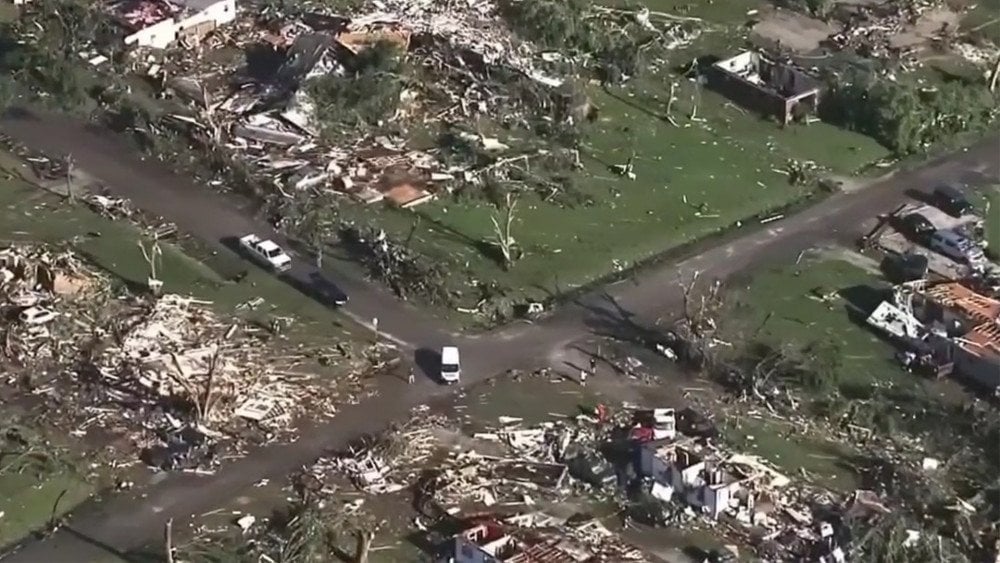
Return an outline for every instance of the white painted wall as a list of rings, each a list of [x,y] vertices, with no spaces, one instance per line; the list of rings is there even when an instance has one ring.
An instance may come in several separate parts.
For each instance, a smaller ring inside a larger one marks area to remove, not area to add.
[[[125,38],[125,44],[158,49],[164,49],[176,40],[178,28],[176,21],[172,18],[167,19],[145,28],[137,31]]]
[[[125,38],[125,44],[164,50],[177,40],[178,34],[184,29],[211,21],[218,27],[235,21],[237,14],[236,0],[218,0],[184,18],[179,21],[169,18],[134,33]]]

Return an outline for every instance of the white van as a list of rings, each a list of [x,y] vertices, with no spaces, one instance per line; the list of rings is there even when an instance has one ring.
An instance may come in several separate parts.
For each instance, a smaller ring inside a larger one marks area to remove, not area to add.
[[[450,384],[458,382],[461,376],[460,361],[460,357],[458,348],[453,346],[443,346],[441,353],[441,378],[446,384]]]
[[[940,229],[933,233],[928,245],[931,249],[960,263],[975,265],[981,264],[985,259],[983,250],[968,238],[950,229]]]

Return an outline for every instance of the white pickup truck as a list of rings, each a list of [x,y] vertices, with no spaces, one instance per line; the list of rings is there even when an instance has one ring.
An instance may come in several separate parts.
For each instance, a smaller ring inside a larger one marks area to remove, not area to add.
[[[279,272],[288,270],[291,266],[291,258],[275,243],[269,239],[263,240],[255,234],[248,234],[239,239],[240,246],[255,259],[260,262]]]

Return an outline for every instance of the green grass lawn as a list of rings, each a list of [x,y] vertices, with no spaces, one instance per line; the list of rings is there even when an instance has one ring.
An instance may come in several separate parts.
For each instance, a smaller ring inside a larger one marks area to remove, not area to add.
[[[164,292],[183,294],[210,301],[219,313],[244,315],[256,320],[265,320],[269,315],[292,316],[295,320],[287,334],[315,340],[320,334],[330,343],[350,340],[354,325],[339,312],[324,307],[290,287],[269,273],[225,252],[214,256],[204,248],[192,245],[194,251],[204,262],[191,257],[187,242],[183,248],[171,243],[161,243],[162,261],[158,275],[164,282]],[[71,205],[56,197],[18,181],[0,182],[0,241],[39,241],[57,245],[66,244],[101,268],[133,287],[144,288],[149,271],[138,244],[142,237],[130,222],[109,220],[80,205]],[[258,297],[264,298],[264,303],[253,312],[238,311],[236,306]],[[217,272],[247,271],[248,275],[240,282],[229,281]]]
[[[723,434],[728,444],[741,453],[758,455],[774,464],[794,482],[803,479],[802,469],[810,481],[820,486],[844,493],[854,490],[859,484],[858,476],[850,468],[852,453],[842,444],[800,434],[794,424],[774,419],[741,417],[726,419],[722,426]]]
[[[652,76],[620,88],[602,89],[594,85],[589,90],[600,111],[600,119],[592,125],[581,152],[584,167],[576,186],[593,205],[559,206],[531,194],[522,196],[511,232],[526,254],[507,272],[482,252],[483,244],[494,237],[491,217],[496,209],[479,198],[443,198],[411,210],[379,209],[373,206],[345,210],[349,218],[378,222],[390,234],[405,240],[413,229],[412,246],[421,253],[478,279],[493,280],[540,300],[586,284],[668,250],[731,227],[735,223],[811,196],[814,185],[792,186],[784,172],[788,158],[814,161],[833,174],[850,174],[886,155],[886,151],[871,139],[821,123],[783,127],[738,108],[724,98],[703,88],[698,90],[698,120],[689,120],[696,87],[685,79],[678,79],[677,98],[671,113],[678,125],[673,127],[663,115],[669,98],[666,77]],[[615,175],[608,166],[624,164],[635,151],[635,181]]]
[[[840,354],[839,379],[842,386],[856,386],[866,388],[875,383],[912,384],[919,379],[899,368],[893,358],[893,347],[866,327],[849,318],[848,307],[852,303],[871,310],[880,300],[878,289],[887,287],[877,273],[841,259],[826,256],[804,257],[800,264],[774,267],[755,273],[748,283],[734,289],[729,301],[730,311],[723,326],[727,339],[737,342],[766,344],[775,347],[789,346],[800,349],[816,342],[831,343],[838,347]],[[820,296],[831,296],[825,302]]]
[[[48,524],[52,516],[54,507],[56,517],[63,515],[88,498],[95,490],[94,486],[72,469],[65,469],[58,472],[37,477],[31,474],[15,473],[0,475],[0,512],[3,516],[0,520],[0,547],[10,545],[33,532],[43,530]]]
[[[44,434],[32,426],[32,420],[16,413],[17,407],[5,409],[0,415],[0,500],[0,549],[12,544],[31,533],[43,531],[53,518],[58,518],[89,498],[100,486],[104,476],[95,472],[87,473],[86,458],[67,449],[71,442],[58,433]]]

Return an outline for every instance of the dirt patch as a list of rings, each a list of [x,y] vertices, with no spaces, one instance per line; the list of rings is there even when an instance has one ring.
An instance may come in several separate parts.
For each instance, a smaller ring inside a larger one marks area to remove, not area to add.
[[[839,26],[816,19],[794,12],[783,10],[776,10],[767,16],[753,27],[754,33],[762,38],[802,54],[813,52],[819,48],[820,44],[832,34],[840,30]]]
[[[859,253],[852,249],[841,247],[827,247],[819,250],[818,254],[826,258],[833,259],[842,260],[859,268],[875,276],[882,276],[878,260],[866,255]]]
[[[960,15],[946,7],[941,7],[924,13],[915,24],[904,29],[890,39],[890,46],[899,49],[908,49],[923,46],[947,30],[957,30],[960,19]]]

